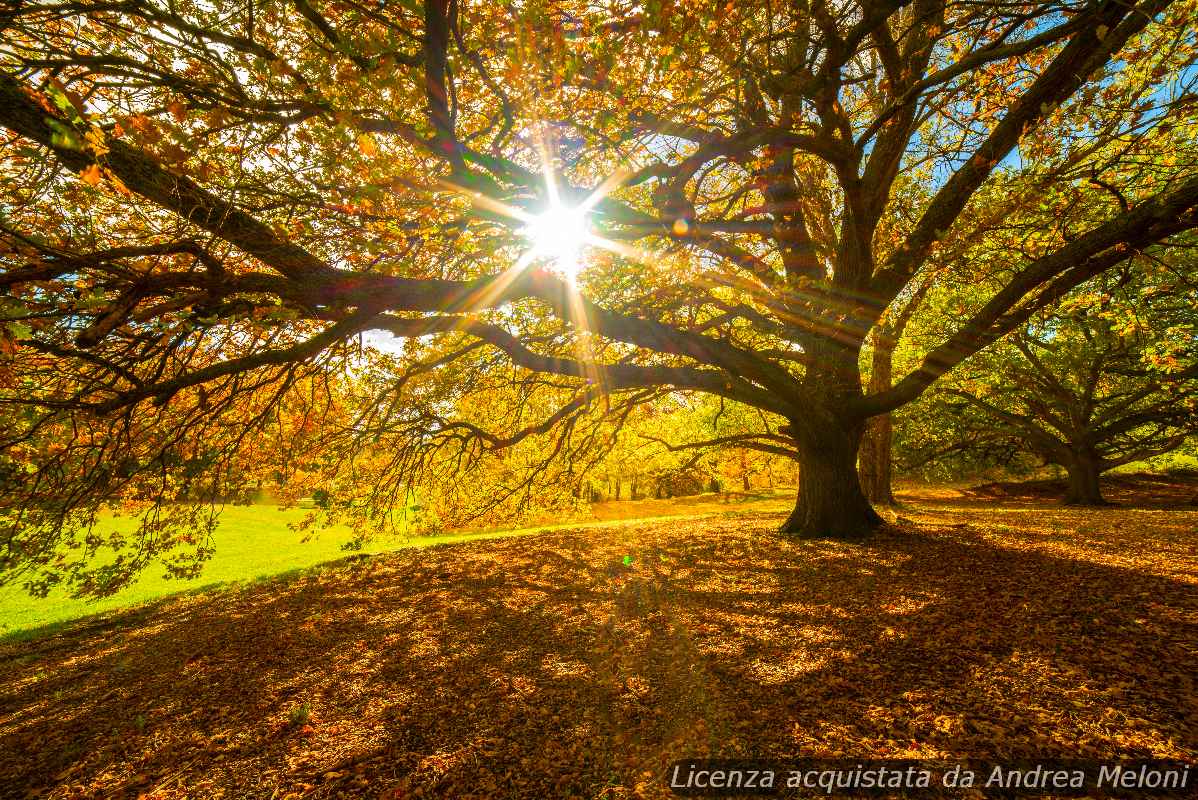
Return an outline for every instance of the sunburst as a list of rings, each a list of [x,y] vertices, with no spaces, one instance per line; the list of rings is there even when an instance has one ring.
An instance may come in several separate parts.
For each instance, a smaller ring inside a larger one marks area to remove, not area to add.
[[[582,207],[570,207],[559,202],[552,203],[542,212],[532,217],[520,231],[531,245],[530,261],[548,259],[551,268],[573,284],[583,264],[582,259],[585,247],[596,244],[598,237],[593,236],[588,211]]]

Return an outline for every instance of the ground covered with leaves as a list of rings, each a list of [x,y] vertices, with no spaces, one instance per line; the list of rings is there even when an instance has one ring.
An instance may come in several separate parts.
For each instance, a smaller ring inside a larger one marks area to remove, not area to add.
[[[1146,508],[1198,507],[1198,471],[1187,469],[1169,473],[1142,473],[1106,474],[1101,481],[1104,498],[1108,503]],[[1025,501],[1038,502],[1051,501],[1065,496],[1068,482],[1063,478],[1015,482],[994,482],[971,487],[963,492],[966,496],[977,499],[985,498],[1011,502]]]
[[[773,534],[779,515],[713,516],[411,550],[342,563],[301,577],[177,600],[70,628],[48,638],[0,645],[0,796],[7,798],[664,797],[664,769],[673,759],[703,755],[899,757],[1006,760],[1047,756],[1198,758],[1198,509],[1133,507],[1084,511],[1031,502],[1000,504],[951,489],[905,495],[895,524],[866,544],[786,541]]]

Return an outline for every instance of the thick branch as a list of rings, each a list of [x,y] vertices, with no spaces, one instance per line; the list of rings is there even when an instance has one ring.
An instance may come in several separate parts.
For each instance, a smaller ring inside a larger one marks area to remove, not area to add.
[[[876,277],[875,286],[884,300],[891,299],[925,259],[935,241],[951,227],[969,200],[1001,160],[1011,152],[1025,129],[1047,116],[1053,108],[1068,98],[1131,37],[1143,29],[1154,15],[1169,5],[1170,0],[1150,0],[1133,9],[1119,2],[1106,2],[1090,15],[1087,26],[1074,36],[1026,92],[1013,103],[1007,113],[965,163],[953,174],[928,205],[914,230]]]

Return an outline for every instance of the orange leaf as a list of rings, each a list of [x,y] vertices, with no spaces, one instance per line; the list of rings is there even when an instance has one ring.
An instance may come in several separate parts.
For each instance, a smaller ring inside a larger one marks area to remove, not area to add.
[[[91,164],[79,173],[79,178],[89,185],[95,187],[100,183],[103,174],[101,168],[95,164]]]

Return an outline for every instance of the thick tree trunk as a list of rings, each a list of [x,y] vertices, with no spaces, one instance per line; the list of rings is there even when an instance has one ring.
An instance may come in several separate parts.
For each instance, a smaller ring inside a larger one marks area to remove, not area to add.
[[[802,458],[800,462],[798,496],[795,509],[780,530],[786,534],[800,538],[825,538],[862,540],[884,522],[873,509],[862,490],[856,469],[857,453],[861,438],[861,427],[851,430],[823,430],[816,433],[809,430],[798,445]]]
[[[1085,506],[1098,506],[1109,505],[1101,495],[1100,479],[1102,468],[1098,458],[1076,455],[1064,465],[1068,475],[1068,488],[1065,500],[1066,505]]]

